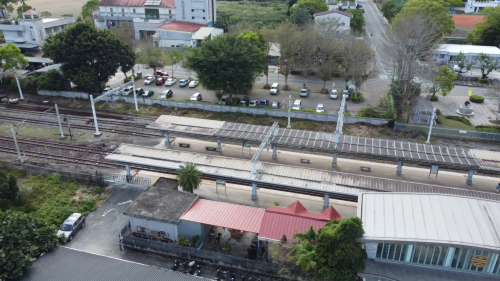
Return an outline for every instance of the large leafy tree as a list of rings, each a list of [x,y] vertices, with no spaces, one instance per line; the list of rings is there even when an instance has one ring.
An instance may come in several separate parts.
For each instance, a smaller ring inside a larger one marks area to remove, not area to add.
[[[19,190],[16,177],[10,174],[9,175],[4,172],[5,171],[0,171],[0,203],[4,200],[6,201],[4,202],[15,200],[17,197]]]
[[[17,3],[19,1],[15,0],[0,0],[0,6],[4,7],[10,13],[12,13],[14,10],[13,3]]]
[[[296,10],[302,7],[305,7],[309,12],[312,15],[319,12],[328,11],[328,6],[325,1],[321,0],[299,0],[295,5],[289,8],[290,14],[293,15]]]
[[[81,15],[83,19],[88,19],[93,17],[92,14],[92,12],[98,9],[98,7],[100,0],[88,0],[82,7],[82,13]]]
[[[191,193],[199,187],[201,183],[201,176],[204,174],[200,171],[199,171],[193,163],[188,163],[185,165],[181,165],[179,170],[177,170],[178,177],[177,175],[177,177],[179,186],[181,187],[183,191],[189,192]]]
[[[308,8],[309,7],[302,5],[304,6],[300,6],[294,10],[290,17],[290,21],[297,25],[302,29],[306,26],[313,21],[313,17],[310,12]]]
[[[363,15],[362,11],[358,9],[349,9],[345,12],[352,14],[353,16],[351,19],[350,24],[351,30],[362,35],[365,31],[364,27],[365,29],[366,22]]]
[[[37,85],[37,89],[39,90],[56,91],[60,91],[62,88],[62,84],[63,78],[61,74],[60,74],[58,70],[52,69],[54,70],[50,70],[43,74],[38,78]]]
[[[89,22],[79,22],[58,33],[47,37],[46,42],[43,48],[44,53],[56,63],[62,63],[61,68],[65,78],[69,79],[79,87],[82,91],[99,91],[105,84],[116,72],[121,66],[123,71],[130,66],[130,60],[133,53],[129,46],[119,40],[108,30],[99,30]]]
[[[211,90],[215,91],[217,96],[228,95],[230,101],[233,95],[239,95],[248,93],[251,89],[256,79],[262,72],[263,59],[265,61],[265,54],[253,40],[248,40],[243,36],[239,36],[232,34],[216,37],[209,41],[204,42],[201,47],[194,49],[187,59],[187,66],[196,72],[198,79],[205,89]]]
[[[163,49],[156,46],[154,42],[150,39],[143,44],[143,48],[137,53],[137,57],[136,62],[145,66],[149,67],[153,69],[155,76],[157,69],[163,67],[162,59],[163,57]]]
[[[453,60],[458,66],[460,68],[459,73],[460,73],[464,72],[461,70],[466,69],[467,72],[468,71],[470,70],[474,63],[474,61],[470,56],[463,54],[465,53],[460,52]]]
[[[50,250],[63,243],[62,238],[56,235],[57,229],[39,220],[32,215],[19,212],[9,211],[5,212],[0,212],[0,249],[0,279],[12,279],[20,277],[40,255]]]
[[[381,7],[381,12],[382,10],[383,15],[389,22],[393,20],[396,16],[402,9],[404,6],[404,4],[398,3],[394,0],[388,0],[383,3]]]
[[[488,7],[483,10],[483,14],[484,14],[486,18],[486,22],[479,26],[480,30],[482,28],[480,32],[480,44],[490,46],[494,46],[498,47],[500,44],[500,7]],[[476,24],[476,30],[478,27]]]
[[[353,281],[357,279],[356,275],[358,271],[364,268],[365,251],[355,239],[361,237],[364,233],[361,220],[356,217],[346,218],[346,219],[327,222],[324,228],[319,229],[316,235],[312,228],[303,234],[296,234],[295,238],[299,239],[299,244],[292,247],[292,254],[291,258],[295,260],[297,266],[301,268],[304,272],[308,273],[318,280]]]
[[[28,63],[27,59],[21,54],[21,50],[17,46],[12,43],[8,43],[7,45],[0,47],[0,63],[2,66],[3,70],[11,69],[15,67],[19,67],[24,68]]]
[[[435,96],[438,91],[441,91],[442,95],[445,96],[453,89],[455,85],[454,82],[457,78],[457,74],[447,66],[443,66],[439,68],[439,73],[431,79],[429,90],[433,97]]]
[[[23,1],[22,5],[21,5],[17,8],[18,18],[22,18],[22,13],[23,13],[29,10],[34,10],[36,9],[32,7],[32,6],[24,4],[24,3]]]
[[[400,21],[405,21],[409,17],[413,15],[425,16],[429,20],[438,26],[440,34],[436,34],[436,36],[440,37],[451,34],[455,30],[454,22],[452,18],[452,15],[448,13],[449,9],[449,4],[441,0],[411,0],[406,3],[402,9],[397,15],[392,22],[392,26],[393,25]]]

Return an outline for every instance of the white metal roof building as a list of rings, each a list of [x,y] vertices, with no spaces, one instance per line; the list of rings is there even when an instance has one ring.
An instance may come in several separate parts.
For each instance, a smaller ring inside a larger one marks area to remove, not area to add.
[[[456,270],[470,271],[495,275],[500,275],[500,202],[482,199],[439,194],[393,193],[363,193],[358,202],[358,215],[362,220],[365,233],[358,241],[365,243],[369,258],[419,265]]]
[[[500,49],[496,47],[492,46],[469,45],[449,44],[441,44],[437,49],[433,50],[433,57],[434,61],[444,64],[453,61],[455,57],[461,53],[465,54],[470,59],[475,59],[478,55],[482,53],[490,56],[496,58],[500,58]]]

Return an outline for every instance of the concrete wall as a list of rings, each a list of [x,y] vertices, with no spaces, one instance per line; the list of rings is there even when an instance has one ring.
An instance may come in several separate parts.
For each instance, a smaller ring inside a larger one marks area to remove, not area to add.
[[[55,96],[71,98],[76,98],[89,99],[89,94],[87,93],[81,92],[61,91],[53,91],[37,90],[38,94],[44,96]]]
[[[203,225],[199,223],[188,221],[181,220],[177,228],[178,228],[178,236],[180,237],[182,236],[191,240],[194,236],[198,235],[198,236],[202,237],[203,231]]]
[[[178,236],[178,231],[177,226],[178,225],[161,222],[156,221],[137,218],[133,217],[129,217],[130,219],[131,231],[133,232],[137,232],[137,228],[138,226],[146,228],[146,231],[149,236],[152,230],[153,231],[163,231],[167,234],[169,238],[175,241],[178,240],[179,234]]]

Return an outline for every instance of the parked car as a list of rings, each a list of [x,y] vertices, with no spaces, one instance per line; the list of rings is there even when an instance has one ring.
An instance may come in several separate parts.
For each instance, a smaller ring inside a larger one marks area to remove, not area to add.
[[[174,85],[177,81],[175,78],[168,78],[165,82],[165,86],[170,86]]]
[[[325,112],[324,107],[325,106],[321,103],[319,103],[316,108],[316,112],[319,113],[323,113]]]
[[[66,239],[67,242],[72,241],[74,237],[79,230],[85,226],[85,217],[79,213],[74,213],[68,217],[64,222],[57,233],[57,237],[58,236],[64,235]]]
[[[153,83],[155,81],[155,77],[153,76],[147,76],[145,79],[144,83],[145,85],[149,85]]]
[[[202,99],[202,95],[200,93],[196,93],[189,99],[192,101],[201,101]]]
[[[197,86],[198,84],[198,80],[194,80],[189,83],[189,88],[193,88]]]
[[[154,91],[145,91],[142,95],[142,97],[152,97],[154,95]]]
[[[189,86],[187,85],[191,82],[190,81],[189,79],[182,79],[180,80],[179,81],[179,86],[182,87]]]
[[[102,94],[105,94],[112,90],[112,88],[108,87],[107,87],[103,90]]]
[[[258,107],[265,107],[269,106],[269,100],[263,99],[262,98],[259,102]]]
[[[281,108],[281,106],[280,102],[273,102],[271,107],[274,108],[279,108],[277,109]]]
[[[452,70],[456,72],[460,72],[460,67],[457,65],[453,65]]]
[[[240,100],[240,104],[246,104],[244,105],[249,106],[249,103],[250,101],[248,96],[242,96],[244,97]]]
[[[220,105],[226,105],[228,101],[229,96],[228,98],[228,96],[223,96],[219,102]]]
[[[249,107],[257,107],[259,104],[259,100],[253,100],[249,102]]]
[[[127,87],[123,90],[123,94],[126,95],[128,95],[132,93],[133,91],[133,86],[129,86]]]
[[[301,110],[301,100],[295,100],[292,106],[292,109],[295,110]]]
[[[348,91],[349,90],[343,90],[342,94],[346,96],[346,101],[349,100],[350,95]]]
[[[160,77],[156,79],[156,85],[163,85],[165,83],[166,79],[167,78],[161,77]]]
[[[354,92],[355,90],[355,85],[349,85],[348,88],[348,93],[350,94]]]
[[[166,89],[168,90],[164,90],[159,96],[158,99],[167,99],[172,97],[173,95],[173,91],[170,89]]]
[[[144,94],[144,90],[141,88],[136,88],[136,95],[139,96],[143,95]]]
[[[273,83],[271,87],[270,94],[275,95],[277,95],[279,92],[279,84],[277,83]]]
[[[309,92],[309,90],[307,89],[301,89],[300,96],[301,97],[307,97]]]
[[[158,71],[157,70],[156,75],[162,77],[167,77],[169,76],[168,72]]]
[[[331,93],[330,94],[330,99],[336,99],[338,98],[338,94],[336,89],[332,89]]]

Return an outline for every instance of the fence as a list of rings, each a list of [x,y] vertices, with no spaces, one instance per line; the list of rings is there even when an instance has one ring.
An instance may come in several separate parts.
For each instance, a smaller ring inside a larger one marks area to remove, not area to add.
[[[433,126],[432,131],[432,135],[437,135],[446,137],[459,138],[475,139],[479,140],[494,141],[500,142],[500,133],[495,133],[479,131],[472,131],[447,128],[437,126]],[[408,131],[417,130],[426,133],[429,131],[429,126],[416,125],[412,124],[403,124],[395,123],[395,131]]]
[[[168,243],[130,236],[124,236],[124,244],[129,247],[138,248],[159,253],[183,258],[187,260],[198,259],[203,259],[212,262],[216,262],[223,263],[227,266],[232,267],[243,267],[246,269],[275,274],[278,270],[278,264],[266,263],[261,261],[242,258],[212,251],[200,250],[190,247],[186,247]]]
[[[62,91],[55,91],[37,90],[38,94],[44,96],[57,96],[70,98],[74,98],[89,99],[89,94],[87,93],[82,92]]]
[[[264,108],[239,106],[233,106],[196,102],[165,100],[137,97],[137,104],[152,105],[157,104],[168,107],[183,108],[189,108],[207,111],[218,112],[223,112],[238,113],[258,115],[265,115],[284,118],[288,117],[288,111],[284,110]],[[308,112],[292,111],[290,113],[290,117],[296,119],[301,119],[324,122],[337,122],[337,115],[329,114],[321,114]],[[348,116],[344,116],[344,124],[349,124],[364,123],[378,126],[387,124],[389,120],[373,118]],[[88,94],[84,93],[42,91],[38,91],[39,94],[44,95],[48,95],[61,96],[73,98],[79,97],[80,98],[89,99]],[[134,97],[128,96],[118,96],[114,95],[112,96],[102,98],[103,101],[112,101],[112,102],[121,100],[127,103],[134,104]],[[81,95],[79,94],[85,94],[86,96]]]

